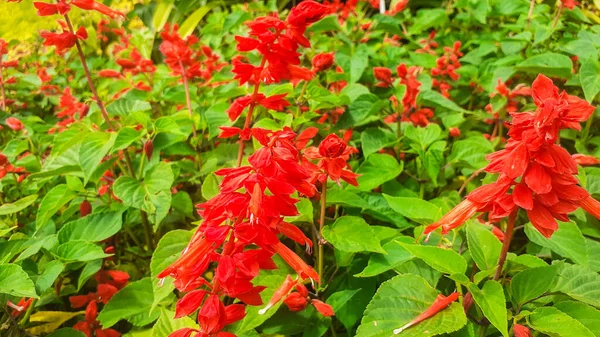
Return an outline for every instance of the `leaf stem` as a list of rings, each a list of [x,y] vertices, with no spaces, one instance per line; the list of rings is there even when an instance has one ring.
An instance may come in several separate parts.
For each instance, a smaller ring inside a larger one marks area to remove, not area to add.
[[[185,95],[186,99],[187,107],[189,111],[189,116],[192,123],[192,128],[193,138],[197,140],[197,133],[194,120],[192,107],[191,102],[191,98],[189,88],[186,71],[181,61],[182,60],[179,60],[179,64],[181,68],[183,81],[184,85]]]
[[[322,185],[322,190],[321,194],[320,207],[319,233],[318,238],[319,236],[318,248],[318,273],[320,278],[324,277],[323,276],[324,252],[324,247],[325,241],[322,236],[322,231],[325,223],[326,207],[327,185],[328,175],[325,175],[325,181]]]
[[[564,8],[562,0],[559,5],[558,11],[553,24],[553,29],[555,29],[562,13],[563,8],[563,6]]]
[[[529,29],[531,22],[534,9],[535,3],[536,0],[531,0],[527,20],[526,28]]]
[[[0,92],[1,94],[0,107],[3,111],[6,110],[6,97],[4,85],[3,72],[2,60],[2,56],[0,53]]]

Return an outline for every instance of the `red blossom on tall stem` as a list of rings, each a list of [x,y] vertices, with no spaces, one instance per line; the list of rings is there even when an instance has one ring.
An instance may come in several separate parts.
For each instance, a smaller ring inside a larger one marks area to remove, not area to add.
[[[431,73],[433,77],[432,86],[439,89],[439,90],[446,98],[450,97],[449,91],[452,87],[449,81],[456,81],[461,77],[456,71],[462,66],[458,58],[463,56],[462,52],[460,52],[461,45],[461,41],[455,41],[451,49],[450,47],[444,47],[444,54],[436,60],[436,67],[431,70]]]

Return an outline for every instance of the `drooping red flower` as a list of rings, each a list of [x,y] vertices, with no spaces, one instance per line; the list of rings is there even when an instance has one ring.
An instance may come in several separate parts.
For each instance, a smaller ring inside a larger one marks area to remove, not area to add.
[[[576,164],[583,166],[588,166],[597,165],[600,163],[600,159],[594,156],[581,154],[573,154],[572,157]]]
[[[33,298],[26,299],[25,297],[20,299],[18,303],[16,305],[10,301],[7,301],[7,306],[13,309],[11,312],[11,316],[14,318],[18,317],[19,315],[27,310],[33,301]]]
[[[451,303],[457,300],[459,296],[459,292],[455,292],[447,297],[443,295],[438,295],[436,299],[432,305],[422,313],[412,320],[400,328],[394,330],[393,333],[397,335],[409,328],[425,320],[434,316],[434,315],[448,307]]]
[[[46,16],[58,14],[63,15],[67,14],[70,10],[70,4],[85,10],[95,10],[114,19],[118,16],[124,17],[124,14],[109,7],[99,2],[92,0],[74,0],[70,1],[64,0],[60,0],[55,4],[40,2],[33,2],[34,7],[38,10],[37,15],[40,16]]]

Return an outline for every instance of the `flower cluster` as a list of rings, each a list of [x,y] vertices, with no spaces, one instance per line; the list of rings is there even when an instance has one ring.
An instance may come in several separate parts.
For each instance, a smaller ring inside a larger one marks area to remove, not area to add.
[[[59,108],[60,110],[56,112],[56,116],[61,119],[57,124],[55,128],[51,128],[48,132],[51,134],[57,131],[61,132],[65,130],[68,126],[78,120],[84,118],[89,110],[89,106],[85,104],[78,101],[71,93],[71,89],[67,87],[64,90],[59,100]]]
[[[293,279],[288,275],[280,288],[277,289],[265,308],[261,309],[259,313],[263,314],[270,308],[277,304],[283,298],[284,298],[283,302],[291,312],[298,312],[303,310],[307,307],[309,303],[313,305],[317,311],[326,317],[329,317],[335,315],[331,306],[317,299],[312,298],[309,296],[309,292],[305,285],[297,279]]]
[[[212,51],[210,47],[203,45],[196,49],[199,40],[196,36],[191,35],[184,39],[178,34],[178,25],[165,25],[161,35],[163,41],[159,48],[165,57],[164,61],[171,70],[172,74],[177,76],[184,77],[187,79],[200,78],[206,83],[210,81],[214,72],[219,71],[227,64],[219,61],[219,56]]]
[[[560,130],[568,128],[580,131],[580,123],[588,119],[595,108],[585,101],[558,89],[549,78],[539,75],[532,85],[532,95],[537,108],[535,112],[511,113],[513,119],[506,148],[491,154],[487,157],[490,163],[486,168],[487,172],[500,174],[497,181],[480,187],[471,192],[467,198],[437,222],[427,227],[424,234],[428,234],[441,226],[444,234],[461,225],[477,212],[486,212],[490,221],[495,221],[513,214],[520,208],[524,209],[534,227],[545,237],[550,237],[559,228],[556,220],[569,221],[568,214],[580,207],[600,218],[600,203],[593,199],[588,192],[578,185],[577,175],[577,165],[568,152],[558,144]]]
[[[25,172],[25,168],[21,167],[16,167],[11,164],[8,159],[4,154],[0,153],[0,179],[4,178],[6,175],[10,173],[15,174],[15,176],[17,183],[20,183],[26,176],[27,175],[23,174]]]
[[[4,61],[4,55],[8,54],[8,45],[5,40],[0,38],[0,89],[1,93],[0,102],[0,109],[5,110],[7,106],[15,102],[11,100],[9,101],[6,97],[5,89],[5,85],[17,83],[14,76],[5,79],[3,71],[6,68],[16,68],[18,65],[18,60]]]
[[[455,72],[460,68],[461,64],[458,58],[464,55],[460,51],[461,45],[461,41],[455,41],[451,49],[450,47],[444,47],[444,55],[440,56],[436,61],[436,67],[431,70],[431,73],[433,77],[432,86],[439,89],[439,90],[446,98],[450,97],[449,91],[453,87],[447,82],[450,80],[457,81],[461,76]]]

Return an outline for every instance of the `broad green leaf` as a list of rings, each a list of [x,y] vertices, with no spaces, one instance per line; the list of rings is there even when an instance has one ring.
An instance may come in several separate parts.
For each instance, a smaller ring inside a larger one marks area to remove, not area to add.
[[[99,246],[90,242],[82,240],[76,240],[64,243],[58,246],[53,252],[56,257],[68,263],[71,262],[85,262],[103,258],[110,256],[110,255],[104,253],[103,249]]]
[[[72,240],[83,240],[93,242],[97,242],[102,241],[114,235],[121,229],[122,223],[122,211],[111,211],[109,212],[104,212],[94,213],[77,220],[69,222],[62,227],[58,233],[58,239],[60,243],[65,243]]]
[[[534,74],[536,75],[540,73],[550,77],[558,77],[567,79],[571,76],[572,62],[568,56],[562,54],[547,52],[542,54],[533,56],[526,59],[516,66],[518,70]]]
[[[416,257],[422,260],[434,269],[446,274],[462,274],[466,273],[467,263],[463,257],[453,250],[441,248],[433,246],[426,246],[402,243],[400,243],[403,247]]]
[[[57,185],[48,192],[42,200],[39,207],[37,214],[36,223],[36,228],[40,229],[45,225],[48,220],[66,204],[78,195],[72,191],[68,188],[66,184],[61,184]]]
[[[350,59],[350,83],[354,83],[358,81],[362,76],[362,75],[368,66],[369,56],[368,47],[364,44],[359,44],[355,52]]]
[[[160,316],[158,320],[152,329],[151,337],[167,337],[173,332],[179,329],[184,328],[193,328],[198,329],[198,325],[191,318],[187,317],[183,317],[176,319],[174,317],[175,313],[167,309],[161,308],[160,311]]]
[[[90,134],[83,139],[79,151],[79,162],[84,174],[84,184],[86,183],[102,161],[114,144],[117,137],[117,133],[100,132],[96,132]]]
[[[160,301],[174,291],[173,278],[168,277],[162,280],[158,279],[157,275],[178,259],[192,237],[192,232],[181,230],[173,230],[164,235],[159,242],[152,256],[150,264],[152,286],[154,293],[154,299],[151,307],[151,311],[154,311]]]
[[[521,306],[526,303],[535,299],[549,291],[557,275],[557,270],[556,266],[546,266],[542,267],[537,267],[524,270],[516,274],[511,281],[511,293],[517,305]]]
[[[582,63],[579,72],[579,78],[586,100],[591,103],[600,91],[600,64],[597,59],[589,58]]]
[[[563,337],[594,337],[595,335],[581,323],[556,308],[550,307],[540,307],[528,316],[529,326],[533,329],[543,333]]]
[[[600,307],[600,275],[582,266],[563,263],[558,267],[558,276],[555,284],[551,290],[553,292],[560,292],[565,294],[576,300],[592,305],[596,307]]]
[[[387,200],[389,205],[395,212],[399,213],[405,217],[421,224],[429,224],[441,218],[442,214],[441,208],[430,202],[418,198],[408,197],[394,197],[384,194],[385,199]]]
[[[429,90],[420,92],[417,98],[419,103],[424,106],[444,110],[463,113],[468,111],[459,106],[454,102],[448,99],[436,91]]]
[[[201,189],[202,197],[207,200],[211,199],[219,193],[219,182],[214,174],[208,174],[202,184]]]
[[[27,274],[19,265],[13,264],[0,264],[0,294],[5,294],[17,297],[29,297],[38,298],[36,293],[34,284]]]
[[[473,259],[476,263],[480,270],[488,270],[496,267],[498,262],[502,246],[501,242],[493,235],[490,229],[474,221],[470,221],[467,225],[467,236],[469,251]]]
[[[589,257],[587,243],[581,232],[576,224],[572,222],[559,222],[559,229],[554,233],[550,239],[546,238],[541,234],[529,223],[525,225],[525,232],[528,238],[533,242],[543,247],[545,247],[555,252],[559,255],[570,259],[574,262],[585,266],[589,266]]]
[[[130,146],[134,142],[139,140],[142,136],[142,131],[138,131],[133,127],[122,127],[119,131],[114,142],[113,147],[111,151],[113,153],[117,151],[122,150]]]
[[[41,294],[45,291],[51,287],[54,282],[58,277],[65,267],[60,261],[55,260],[51,261],[45,265],[43,271],[37,278],[35,282],[35,287],[37,292]]]
[[[437,140],[441,137],[441,129],[439,125],[432,123],[425,127],[416,127],[412,125],[407,125],[404,131],[404,136],[411,141],[419,145],[419,149],[425,150]]]
[[[152,108],[150,103],[144,101],[122,98],[112,103],[107,105],[106,108],[109,115],[117,115],[123,117],[125,117],[131,114],[150,111]]]
[[[364,161],[356,171],[356,173],[361,175],[357,179],[359,186],[357,187],[352,186],[348,188],[351,190],[356,189],[362,191],[369,191],[381,185],[386,182],[395,178],[402,172],[404,164],[403,162],[398,163],[398,161],[392,156],[385,154],[372,154]]]
[[[384,245],[382,247],[386,254],[372,254],[369,259],[368,264],[361,272],[355,275],[357,277],[370,277],[378,275],[394,268],[409,260],[413,259],[413,255],[396,241],[392,240]]]
[[[35,194],[20,199],[12,203],[5,203],[0,206],[0,216],[4,215],[13,214],[19,212],[24,209],[28,207],[35,202],[38,196],[39,195]]]
[[[198,25],[202,19],[208,12],[221,3],[220,1],[212,1],[206,5],[199,8],[195,11],[189,16],[184,21],[181,25],[178,31],[179,35],[183,38],[185,38],[192,34],[195,29]]]
[[[508,328],[506,302],[502,286],[496,281],[490,280],[486,282],[481,290],[474,284],[469,285],[469,290],[472,295],[474,300],[481,309],[484,315],[490,322],[490,323],[500,331],[504,337],[508,337]]]
[[[575,319],[581,323],[587,328],[596,336],[600,336],[600,310],[581,302],[573,301],[564,301],[555,304],[554,307],[555,308]]]
[[[332,306],[334,312],[341,310],[347,303],[351,304],[350,300],[361,290],[359,289],[355,289],[351,290],[342,290],[334,293],[330,295],[327,299],[326,303]]]
[[[482,137],[472,137],[454,142],[451,153],[447,160],[454,162],[458,162],[470,168],[477,169],[484,167],[488,163],[484,156],[486,156],[494,151],[492,143],[488,140]]]
[[[388,337],[393,336],[393,330],[399,328],[412,320],[429,308],[438,295],[438,291],[432,287],[421,277],[410,274],[397,276],[383,283],[367,307],[355,337]],[[426,337],[439,335],[456,331],[463,327],[467,322],[462,306],[455,302],[432,317],[402,332],[401,337]]]
[[[346,252],[354,253],[363,252],[372,252],[385,253],[371,227],[363,218],[354,216],[341,216],[332,224],[323,228],[323,237],[337,249]]]
[[[414,22],[409,29],[409,33],[413,35],[418,34],[433,27],[441,27],[448,22],[448,15],[446,9],[440,8],[436,8],[434,9],[423,9],[418,11]]]
[[[380,128],[369,128],[361,133],[361,142],[362,146],[363,154],[365,158],[374,153],[376,153],[383,148],[388,146],[394,143],[394,137],[389,132],[384,130]]]
[[[154,297],[150,278],[143,278],[145,279],[130,283],[113,296],[104,307],[98,316],[98,319],[104,328],[110,328],[123,318],[136,326],[143,326],[152,322],[158,318],[160,314],[157,310],[151,315],[150,310]]]

